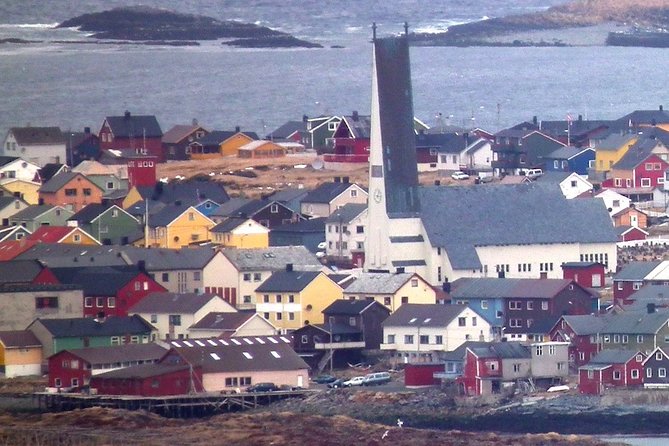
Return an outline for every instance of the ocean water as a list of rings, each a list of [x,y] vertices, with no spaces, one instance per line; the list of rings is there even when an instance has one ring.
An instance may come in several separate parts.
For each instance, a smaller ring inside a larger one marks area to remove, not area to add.
[[[371,22],[378,22],[380,36],[402,32],[402,22],[408,21],[412,29],[425,31],[445,29],[448,25],[502,15],[540,10],[562,2],[555,0],[520,0],[512,2],[459,0],[440,1],[372,0],[311,1],[289,0],[165,1],[145,0],[140,3],[270,26],[325,45],[324,49],[232,49],[215,42],[204,42],[200,47],[172,47],[58,44],[0,45],[0,135],[13,125],[58,125],[64,129],[99,128],[104,116],[121,114],[125,109],[137,114],[156,114],[164,131],[178,123],[189,123],[194,118],[209,129],[230,129],[237,125],[265,135],[288,120],[300,119],[303,115],[369,113],[371,80]],[[430,125],[476,126],[495,131],[523,120],[564,119],[567,114],[594,119],[616,118],[635,109],[655,108],[668,103],[664,89],[669,77],[663,62],[668,60],[669,50],[630,48],[577,47],[569,48],[411,48],[415,115]],[[55,30],[52,25],[70,17],[115,6],[136,4],[126,0],[49,0],[0,0],[0,36],[48,40],[79,40],[86,35],[73,29]]]

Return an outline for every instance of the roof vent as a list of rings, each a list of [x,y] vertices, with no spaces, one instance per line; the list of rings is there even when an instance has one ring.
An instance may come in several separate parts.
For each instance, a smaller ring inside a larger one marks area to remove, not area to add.
[[[126,110],[124,114],[124,116],[127,120],[128,117],[129,119],[131,115],[130,111]]]

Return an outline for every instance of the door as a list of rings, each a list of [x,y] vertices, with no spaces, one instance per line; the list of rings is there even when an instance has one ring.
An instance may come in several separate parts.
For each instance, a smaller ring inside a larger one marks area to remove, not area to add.
[[[303,387],[304,382],[303,381],[303,377],[302,375],[298,375],[297,383],[297,387]]]
[[[637,227],[638,227],[638,216],[634,214],[631,214],[630,217],[630,226]]]

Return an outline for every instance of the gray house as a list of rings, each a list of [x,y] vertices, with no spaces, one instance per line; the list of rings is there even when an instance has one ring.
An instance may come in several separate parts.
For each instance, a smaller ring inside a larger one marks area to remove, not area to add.
[[[47,225],[52,226],[65,226],[67,221],[74,213],[74,212],[61,206],[45,205],[31,205],[9,217],[9,225],[16,226],[22,226],[32,232],[36,230],[41,226]]]

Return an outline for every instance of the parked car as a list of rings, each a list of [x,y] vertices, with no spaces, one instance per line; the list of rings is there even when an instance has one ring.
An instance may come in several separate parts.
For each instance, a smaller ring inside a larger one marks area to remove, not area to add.
[[[387,372],[378,372],[376,373],[372,373],[365,376],[362,385],[367,386],[377,385],[381,385],[387,383],[391,381],[391,375]]]
[[[332,388],[335,389],[343,387],[344,380],[340,379],[336,379],[336,380],[329,383],[327,385],[328,388]]]
[[[362,386],[365,378],[364,376],[358,376],[343,382],[342,385],[343,387]]]
[[[461,171],[457,171],[453,173],[452,172],[451,177],[456,180],[461,180],[468,179],[469,177],[469,175]]]
[[[312,379],[313,382],[320,384],[327,384],[336,380],[337,380],[337,378],[331,375],[319,375]]]
[[[542,175],[543,173],[542,169],[534,168],[536,169],[527,169],[523,172],[525,176],[531,179],[535,179]]]
[[[258,383],[247,388],[246,391],[249,392],[269,392],[281,390],[274,383],[270,383],[266,382],[268,383]]]

